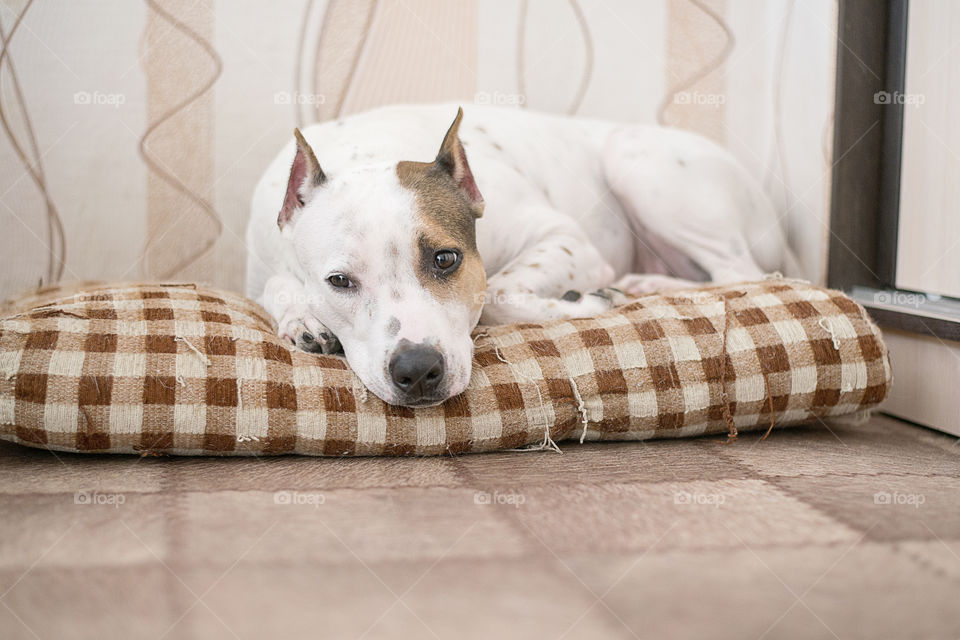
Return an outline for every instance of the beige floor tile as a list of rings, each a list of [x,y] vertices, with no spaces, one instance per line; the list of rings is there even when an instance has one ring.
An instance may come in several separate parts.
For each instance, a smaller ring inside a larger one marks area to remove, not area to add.
[[[237,622],[234,626],[243,627],[250,637],[268,637],[273,627],[279,637],[301,637],[328,626],[331,637],[357,637],[373,627],[379,617],[388,613],[398,598],[424,578],[436,561],[428,560],[417,562],[364,562],[349,555],[336,564],[298,561],[276,561],[265,564],[256,564],[248,558],[215,566],[199,566],[188,564],[176,569],[187,584],[201,586],[196,592],[203,594],[203,600],[217,615]],[[260,603],[266,599],[270,601],[276,615],[260,616]],[[427,633],[419,622],[416,627],[420,632]],[[207,627],[223,626],[218,623]]]
[[[948,539],[939,538],[929,541],[906,541],[897,543],[896,548],[902,553],[910,557],[920,566],[939,575],[949,578],[960,584],[960,539]]]
[[[677,441],[665,440],[635,443],[561,443],[562,455],[553,452],[507,453],[495,453],[458,458],[459,465],[479,487],[517,487],[555,484],[561,475],[566,483],[586,484],[676,481],[680,482],[702,479],[746,478],[746,472],[719,454],[722,447],[718,438],[700,438]]]
[[[567,560],[573,570],[604,596],[604,600],[642,638],[711,638],[715,640],[754,638],[826,638],[862,639],[953,638],[960,634],[960,618],[956,605],[956,583],[918,568],[890,546],[863,541],[853,546],[849,543],[801,549],[740,548],[718,552],[649,554],[614,558],[582,557]]]
[[[652,549],[658,552],[675,548],[728,548],[740,546],[740,539],[752,545],[825,544],[855,539],[857,534],[845,526],[760,480],[722,480],[673,483],[535,488],[523,490],[524,502],[516,511],[517,518],[547,547],[556,552],[585,551],[591,549],[607,551]]]
[[[0,568],[28,567],[35,563],[40,567],[103,566],[125,565],[156,561],[156,554],[162,557],[166,554],[168,521],[164,507],[169,498],[156,494],[120,493],[88,493],[83,501],[74,494],[58,494],[11,496],[0,496]]]
[[[69,492],[83,490],[109,492],[140,491],[155,491],[160,489],[164,472],[163,465],[157,459],[143,459],[133,456],[71,454],[24,447],[0,441],[0,494],[48,493]]]
[[[357,564],[257,566],[242,562],[212,588],[203,601],[217,614],[185,618],[180,629],[198,637],[220,634],[218,617],[228,623],[241,638],[287,637],[376,638],[557,638],[569,630],[567,638],[620,638],[633,637],[601,608],[590,609],[593,599],[579,583],[558,574],[542,563],[522,558],[508,561],[444,559],[437,563],[373,563],[368,569]],[[207,575],[188,576],[190,582],[209,582],[216,576],[204,570]],[[264,606],[270,607],[271,616],[263,615]]]
[[[528,559],[481,562],[441,561],[403,599],[440,637],[491,638],[625,638],[633,636],[603,608],[594,606],[595,598],[580,581],[557,566],[552,558],[539,561]],[[471,619],[472,623],[465,628],[464,619]]]
[[[163,567],[155,563],[112,568],[82,569],[73,567],[37,568],[22,576],[20,572],[0,571],[0,593],[15,584],[1,601],[11,609],[0,606],[0,636],[6,639],[23,638],[90,639],[158,639],[186,609],[192,600],[188,591]]]
[[[442,557],[516,557],[528,551],[529,545],[506,520],[498,516],[496,509],[474,503],[474,491],[462,489],[411,489],[400,490],[338,490],[323,492],[227,492],[182,494],[178,509],[182,518],[175,534],[178,562],[227,564],[242,557],[254,563],[287,562],[354,562],[357,557],[364,561],[435,559]]]
[[[919,428],[894,422],[882,417],[877,417],[862,425],[841,424],[817,425],[774,431],[766,441],[759,442],[757,436],[747,433],[734,444],[723,448],[723,455],[732,461],[755,471],[762,476],[819,476],[827,474],[919,474],[960,476],[960,446],[952,452],[919,439]]]
[[[141,459],[124,456],[59,456],[0,443],[0,594],[0,636],[39,637],[156,638],[176,622],[166,638],[341,637],[442,637],[687,638],[822,638],[959,638],[956,590],[960,580],[960,448],[933,432],[877,417],[865,425],[812,426],[777,431],[761,445],[753,433],[726,447],[713,438],[641,443],[563,444],[565,454],[498,454],[427,459]],[[194,596],[209,591],[193,609]],[[593,596],[607,591],[602,605]]]
[[[918,441],[924,443],[943,449],[955,455],[960,455],[960,438],[954,435],[930,429],[922,428],[911,428],[910,433],[914,434]],[[894,426],[890,428],[896,428],[903,429],[904,423],[898,421],[891,418],[885,419]]]
[[[960,539],[960,509],[957,505],[960,494],[960,478],[945,477],[880,475],[876,476],[836,476],[771,479],[783,491],[859,531],[867,531],[870,538],[876,540],[937,539]]]
[[[182,491],[254,490],[264,491],[307,489],[317,489],[395,487],[456,487],[462,484],[455,472],[455,461],[445,457],[418,458],[326,458],[291,456],[276,456],[259,458],[172,458],[167,461],[166,466],[172,488]]]

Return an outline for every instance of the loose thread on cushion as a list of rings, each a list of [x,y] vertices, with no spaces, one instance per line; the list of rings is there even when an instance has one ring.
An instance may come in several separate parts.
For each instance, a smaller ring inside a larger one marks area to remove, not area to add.
[[[178,335],[175,339],[176,341],[180,341],[184,343],[204,362],[206,366],[211,366],[211,362],[208,357],[195,346],[191,342],[185,338]]]
[[[720,380],[722,395],[721,397],[723,405],[722,410],[724,420],[728,428],[727,443],[734,442],[739,434],[731,414],[729,397],[726,384],[726,378],[728,354],[728,346],[727,342],[729,329],[729,318],[730,312],[728,307],[729,303],[727,297],[720,293],[723,302],[724,324],[722,339],[721,374]]]
[[[582,427],[581,435],[579,440],[580,444],[584,443],[586,437],[588,426],[588,418],[584,401],[573,378],[568,378],[573,391],[574,397],[577,402],[577,410],[581,417]]]

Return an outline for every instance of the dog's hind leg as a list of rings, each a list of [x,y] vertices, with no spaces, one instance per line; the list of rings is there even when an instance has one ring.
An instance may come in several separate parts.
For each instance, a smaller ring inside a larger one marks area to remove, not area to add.
[[[691,133],[657,127],[627,126],[616,130],[608,137],[603,153],[603,169],[609,187],[617,198],[638,237],[638,242],[659,255],[663,275],[696,281],[683,271],[690,265],[674,254],[680,253],[711,281],[723,283],[760,278],[765,272],[783,268],[785,240],[773,207],[760,187],[729,152],[708,140]],[[642,280],[646,269],[636,264],[632,288],[641,294],[671,282],[662,278]]]
[[[613,286],[631,297],[646,295],[656,293],[702,286],[704,282],[693,281],[657,273],[630,273],[617,280]]]

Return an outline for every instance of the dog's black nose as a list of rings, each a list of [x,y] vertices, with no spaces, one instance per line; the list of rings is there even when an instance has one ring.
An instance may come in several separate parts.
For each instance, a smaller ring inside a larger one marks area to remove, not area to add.
[[[433,399],[441,382],[445,370],[443,355],[435,348],[430,345],[406,343],[399,346],[391,358],[389,365],[389,372],[394,385],[404,394],[405,400],[413,403],[427,399]]]

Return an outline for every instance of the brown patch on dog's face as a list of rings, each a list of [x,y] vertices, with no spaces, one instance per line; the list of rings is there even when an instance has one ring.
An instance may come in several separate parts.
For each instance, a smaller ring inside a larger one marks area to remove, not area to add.
[[[415,192],[418,211],[429,227],[435,227],[453,236],[458,242],[470,245],[475,250],[475,217],[472,206],[449,175],[433,163],[402,161],[397,164],[397,173],[401,186]]]
[[[458,110],[457,116],[445,135],[436,159],[431,163],[404,161],[397,163],[397,175],[401,186],[415,193],[417,212],[421,225],[417,235],[414,253],[417,258],[417,275],[422,285],[437,297],[443,299],[460,299],[469,309],[478,311],[482,304],[486,284],[485,273],[476,245],[476,219],[482,215],[484,203],[467,161],[466,154],[458,136],[459,126],[463,116],[462,110]],[[454,252],[457,256],[456,267],[440,268],[437,257],[444,252]]]
[[[417,274],[420,283],[438,299],[457,299],[470,309],[480,309],[486,285],[485,272],[476,246],[475,219],[473,208],[451,177],[433,163],[400,162],[396,168],[401,186],[413,191],[416,197],[417,216],[420,222],[414,248]],[[437,254],[446,251],[456,252],[458,261],[454,268],[446,270],[438,268],[436,264]]]
[[[485,272],[479,255],[475,249],[461,250],[453,236],[440,232],[437,228],[425,227],[424,232],[418,236],[415,253],[419,258],[417,266],[417,277],[422,286],[439,300],[456,300],[472,311],[479,311],[482,306],[486,283]],[[458,254],[458,262],[455,267],[445,271],[437,267],[436,260],[439,253],[453,251]]]

